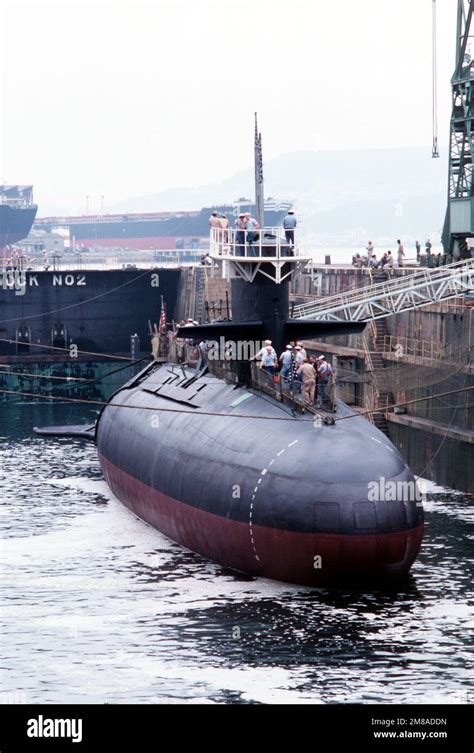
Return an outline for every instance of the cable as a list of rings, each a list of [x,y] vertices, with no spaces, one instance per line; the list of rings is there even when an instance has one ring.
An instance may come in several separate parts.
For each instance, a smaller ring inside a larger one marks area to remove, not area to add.
[[[402,407],[429,400],[469,391],[474,390],[474,386],[463,388],[442,393],[435,395],[423,397],[399,403],[389,405],[379,409],[362,411],[356,415],[362,416],[375,413],[384,413],[391,409]],[[335,421],[339,421],[354,417],[352,414],[348,416],[344,416],[334,419]]]
[[[85,380],[84,385],[78,385],[79,387],[94,383],[99,382],[108,377],[112,375],[122,371],[128,368],[139,364],[146,360],[149,360],[150,356],[148,355],[144,357],[135,361],[132,361],[128,364],[126,364],[99,377],[89,380]],[[68,385],[64,385],[65,387],[70,386]]]
[[[0,376],[16,376],[34,379],[39,379],[62,380],[68,382],[81,382],[79,386],[83,386],[99,382],[107,377],[131,367],[149,359],[149,354],[140,359],[133,361],[122,366],[117,369],[108,372],[98,377],[91,379],[69,376],[57,376],[37,374],[28,372],[14,372],[6,370],[6,366],[0,365],[0,369],[5,369],[4,371],[0,371]],[[63,385],[67,387],[71,385]]]
[[[58,376],[37,374],[26,373],[18,372],[13,372],[5,370],[0,371],[0,376],[17,376],[26,378],[43,379],[53,380],[72,381],[85,382],[90,380],[83,378],[62,376]],[[0,366],[1,370],[5,367]]]
[[[118,355],[85,351],[77,350],[76,353],[83,355],[89,355],[118,360],[124,360],[131,361],[132,358]],[[29,343],[32,347],[58,351],[69,353],[71,352],[70,348],[63,348],[56,346],[33,343]],[[4,342],[10,344],[19,344],[24,345],[26,341],[21,341],[4,338],[0,338],[0,342]],[[29,353],[24,355],[30,355]]]
[[[239,418],[280,421],[291,421],[296,420],[292,417],[250,416],[248,414],[226,413],[221,413],[206,411],[190,410],[184,409],[180,410],[168,408],[132,405],[128,404],[113,403],[101,400],[93,400],[60,396],[44,395],[36,393],[0,389],[0,393],[43,399],[64,401],[71,403],[95,405],[151,411],[217,417]],[[474,386],[455,390],[437,395],[420,398],[414,400],[387,406],[380,409],[364,411],[337,418],[334,418],[334,422],[363,416],[369,413],[374,413],[385,412],[391,408],[400,407],[452,394],[456,394],[474,390]],[[314,422],[314,418],[308,419],[297,419],[305,422]]]

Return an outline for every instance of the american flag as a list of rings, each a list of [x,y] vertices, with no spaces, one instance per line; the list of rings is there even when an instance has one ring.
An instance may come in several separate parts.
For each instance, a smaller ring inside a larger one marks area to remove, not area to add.
[[[166,305],[164,302],[163,296],[161,296],[161,311],[159,323],[159,333],[164,335],[167,331],[167,324]]]

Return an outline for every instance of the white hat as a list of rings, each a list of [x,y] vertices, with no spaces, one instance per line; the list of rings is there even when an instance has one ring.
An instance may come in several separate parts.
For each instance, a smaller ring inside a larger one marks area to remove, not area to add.
[[[300,350],[302,349],[301,346],[298,345],[296,346],[295,347],[296,350]]]
[[[272,345],[272,341],[270,340],[265,340],[265,344],[268,345]]]
[[[292,345],[288,345],[287,344],[286,349],[290,349],[290,350],[294,349],[292,347]]]
[[[320,355],[318,358],[318,360],[325,360],[325,356],[324,355]]]

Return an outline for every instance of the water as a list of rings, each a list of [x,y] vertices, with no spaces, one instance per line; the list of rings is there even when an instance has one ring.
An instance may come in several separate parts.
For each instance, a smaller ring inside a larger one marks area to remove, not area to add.
[[[79,406],[22,404],[3,404],[0,447],[1,526],[4,539],[1,552],[2,663],[0,700],[33,703],[266,702],[465,703],[472,699],[472,657],[469,652],[469,629],[472,625],[472,562],[468,557],[474,534],[473,498],[430,487],[426,509],[427,529],[422,552],[407,581],[396,588],[381,590],[311,590],[234,574],[176,545],[134,517],[111,495],[103,480],[93,444],[32,436],[33,425],[89,421],[95,413]]]

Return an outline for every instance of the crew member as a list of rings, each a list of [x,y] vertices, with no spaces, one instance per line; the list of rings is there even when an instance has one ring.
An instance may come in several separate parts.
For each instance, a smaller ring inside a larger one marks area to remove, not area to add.
[[[302,349],[300,345],[296,345],[293,351],[292,358],[292,378],[294,391],[299,392],[301,387],[302,377],[298,372],[299,368],[302,364],[304,359],[301,353]]]
[[[292,247],[294,246],[295,229],[297,225],[297,221],[293,210],[288,210],[287,214],[283,221],[283,226],[285,233],[285,237],[288,244]]]
[[[301,356],[303,360],[307,360],[308,359],[307,354],[302,342],[298,340],[297,345],[298,346],[299,346],[301,350],[300,349]]]
[[[208,223],[210,228],[221,228],[219,215],[217,211],[213,211],[210,216],[209,219]]]
[[[221,239],[222,244],[228,244],[229,232],[228,234],[229,223],[229,219],[225,214],[221,214],[219,218],[219,224],[222,232],[220,233]],[[220,246],[219,253],[222,253],[222,246]]]
[[[304,360],[297,370],[297,375],[301,375],[302,379],[302,386],[303,398],[306,403],[310,405],[314,404],[315,390],[315,386],[316,382],[315,377],[314,368],[312,364],[305,360]]]
[[[245,229],[246,225],[245,220],[245,215],[241,212],[235,220],[236,236],[237,252],[239,256],[243,255],[243,248],[245,240]]]
[[[398,246],[398,266],[403,268],[404,264],[404,258],[405,254],[403,245],[400,240],[397,240]]]
[[[315,382],[315,401],[317,401],[319,397],[319,386],[318,388],[319,380],[319,376],[318,371],[319,363],[318,359],[314,356],[309,356],[309,362],[313,367]]]
[[[327,402],[329,398],[327,390],[329,382],[333,380],[333,371],[331,366],[325,359],[324,355],[320,355],[318,359],[319,364],[318,367],[319,382],[321,393],[321,398],[322,402]]]
[[[251,215],[248,211],[245,215],[245,227],[247,236],[248,250],[248,256],[252,256],[252,257],[257,255],[256,249],[252,245],[256,238],[256,231],[259,227],[257,220],[251,216]]]
[[[292,358],[292,345],[287,345],[285,349],[280,356],[279,361],[281,365],[280,374],[281,378],[288,380],[289,376],[291,372]]]
[[[268,347],[270,346],[272,350],[275,355],[275,360],[277,356],[277,355],[272,345],[272,341],[268,339],[266,340],[265,341],[264,346],[257,352],[255,356],[249,359],[250,361],[261,360],[262,357]]]
[[[268,345],[264,350],[260,363],[259,368],[263,369],[274,376],[277,363],[277,358],[276,353],[272,346]]]

